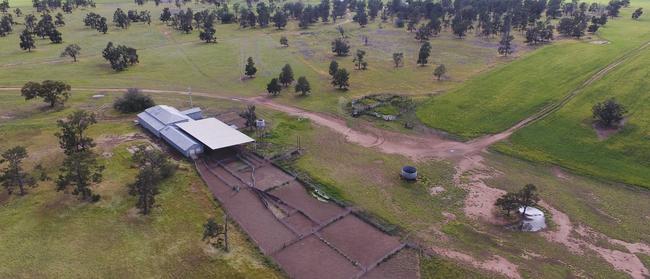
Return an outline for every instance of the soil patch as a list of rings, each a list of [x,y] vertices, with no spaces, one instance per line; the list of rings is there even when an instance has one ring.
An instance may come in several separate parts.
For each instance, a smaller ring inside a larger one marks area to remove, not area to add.
[[[346,255],[365,268],[370,267],[382,261],[385,256],[390,254],[402,248],[398,238],[386,235],[357,217],[353,215],[348,215],[342,219],[325,228],[321,231],[322,237],[328,242],[332,244],[342,251],[342,253]]]
[[[148,138],[142,134],[138,133],[128,133],[130,134],[118,135],[107,135],[98,139],[97,144],[102,148],[107,149],[111,149],[118,145],[123,144],[121,143],[143,140],[148,140]]]
[[[459,163],[456,168],[456,173],[454,177],[455,184],[468,191],[465,202],[464,211],[466,215],[473,218],[480,219],[488,223],[498,225],[505,225],[510,222],[494,213],[498,210],[494,205],[495,201],[506,192],[496,188],[489,187],[483,180],[499,174],[499,172],[486,166],[482,162],[484,157],[477,155],[464,157]]]
[[[287,175],[263,159],[255,159],[256,169],[266,169],[261,173],[253,172],[253,162],[245,163],[243,157],[250,161],[253,155],[228,153],[221,154],[216,152],[196,162],[196,168],[214,195],[228,213],[250,237],[263,253],[271,257],[293,278],[359,278],[385,261],[404,247],[397,237],[390,236],[355,216],[350,214],[351,210],[332,203],[322,202],[313,198],[299,181],[295,180],[270,188],[267,192],[255,187],[254,181],[264,181],[263,177],[277,177],[274,173],[281,173],[280,179],[270,179],[268,185],[285,180]],[[417,268],[417,262],[413,261],[414,266],[409,268]]]
[[[596,252],[606,261],[616,269],[624,272],[636,279],[642,279],[650,277],[650,272],[641,261],[634,253],[642,251],[644,253],[650,252],[650,248],[646,244],[638,243],[629,243],[610,238],[604,234],[600,234],[585,226],[574,227],[567,215],[545,203],[539,203],[546,208],[552,215],[553,222],[556,224],[557,229],[554,231],[549,231],[542,233],[548,240],[563,244],[573,253],[582,254],[588,249]],[[627,252],[602,247],[593,242],[599,239],[603,239],[612,244],[623,246],[629,251]],[[575,232],[583,238],[576,238],[571,232]]]
[[[350,262],[343,256],[316,237],[312,235],[279,252],[274,257],[291,278],[317,279],[338,278],[354,278],[361,270]]]
[[[592,124],[592,127],[595,131],[597,135],[598,139],[602,141],[607,139],[611,136],[617,133],[622,129],[625,124],[627,120],[628,119],[623,119],[620,124],[614,127],[603,127],[597,123]]]
[[[518,267],[506,259],[500,256],[494,256],[488,260],[482,261],[475,258],[470,255],[449,249],[440,247],[431,247],[432,252],[436,254],[440,255],[465,263],[470,264],[472,267],[497,273],[507,277],[516,279],[521,278],[518,272]]]
[[[407,278],[420,278],[419,273],[419,269],[418,256],[414,250],[410,249],[403,249],[397,253],[368,273],[362,278],[369,279],[384,279]]]
[[[560,167],[554,166],[551,169],[552,172],[554,176],[560,179],[567,180],[569,180],[570,179],[568,174],[561,169]]]
[[[429,189],[429,193],[433,196],[435,196],[445,191],[445,189],[443,187],[439,186],[434,186],[436,187],[432,187]]]
[[[345,210],[334,204],[321,202],[309,195],[302,185],[301,185],[296,181],[292,181],[289,185],[278,188],[270,192],[270,194],[281,199],[285,203],[290,206],[299,210],[311,219],[319,223],[324,223],[331,219],[344,213]]]

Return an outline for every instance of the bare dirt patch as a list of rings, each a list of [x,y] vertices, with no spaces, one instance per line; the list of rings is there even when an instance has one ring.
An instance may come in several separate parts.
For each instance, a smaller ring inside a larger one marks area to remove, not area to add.
[[[402,247],[397,237],[392,237],[385,234],[353,215],[348,215],[342,219],[328,226],[321,231],[322,236],[327,242],[331,243],[352,259],[360,264],[365,268],[370,267],[380,262],[386,255],[391,254]]]
[[[554,165],[551,169],[552,172],[554,176],[560,179],[564,180],[568,180],[570,179],[569,175],[565,172],[559,167],[555,166]]]
[[[372,270],[363,277],[365,279],[384,279],[407,278],[420,278],[418,265],[418,256],[414,250],[410,249],[403,249],[381,264],[376,268]]]
[[[518,267],[503,257],[496,255],[489,259],[482,261],[475,258],[470,255],[449,249],[440,247],[431,247],[432,252],[439,255],[459,261],[464,263],[469,264],[475,268],[486,270],[500,274],[507,277],[516,279],[521,278],[518,272]]]
[[[445,191],[444,187],[438,186],[434,186],[429,189],[429,193],[433,196],[435,196],[439,194],[444,192]]]
[[[356,267],[343,256],[324,243],[315,236],[310,236],[281,251],[274,257],[291,278],[319,279],[336,278],[352,278],[362,270]]]
[[[139,133],[128,133],[130,134],[118,135],[107,135],[100,138],[96,141],[99,147],[106,149],[111,149],[120,144],[128,142],[139,141],[148,141],[149,138]]]
[[[350,214],[351,210],[332,203],[321,202],[310,196],[304,186],[295,180],[272,189],[266,192],[255,187],[245,176],[257,177],[250,166],[243,163],[243,159],[251,156],[244,154],[216,154],[209,154],[209,161],[199,160],[195,166],[210,189],[228,213],[260,248],[263,253],[274,258],[281,267],[293,278],[357,278],[372,270],[405,246],[396,237],[390,236]],[[258,161],[262,169],[268,168],[267,176],[282,171],[269,164]],[[417,268],[416,262],[409,268]]]
[[[641,243],[636,243],[632,244],[610,238],[604,234],[600,234],[585,226],[574,227],[567,215],[545,203],[541,203],[551,214],[553,220],[557,227],[555,231],[548,231],[541,234],[550,241],[556,242],[564,245],[572,252],[578,254],[583,254],[586,248],[597,253],[606,261],[616,269],[624,272],[636,279],[641,279],[649,277],[650,273],[638,257],[633,253],[638,251],[649,252],[650,247]],[[595,243],[596,239],[604,239],[610,243],[620,245],[629,250],[628,252],[616,250],[599,246]],[[575,237],[571,232],[575,232],[582,237],[580,238]]]
[[[454,177],[454,183],[469,192],[465,201],[464,211],[467,216],[481,220],[491,224],[502,225],[508,224],[509,221],[495,214],[497,210],[494,204],[497,199],[505,193],[505,191],[488,186],[483,180],[501,174],[497,171],[489,168],[482,163],[483,157],[479,155],[465,156],[459,163],[456,168],[456,174]]]
[[[295,179],[283,171],[271,166],[264,166],[255,170],[255,174],[256,180],[255,187],[261,190],[265,191],[271,188],[279,186],[289,182]]]
[[[607,139],[611,136],[621,131],[627,120],[628,119],[623,119],[619,125],[612,127],[603,127],[603,126],[596,123],[592,124],[592,127],[596,133],[598,139],[602,141]]]
[[[279,198],[292,207],[298,209],[310,218],[320,223],[323,223],[330,219],[342,214],[345,210],[332,203],[325,203],[317,200],[307,193],[307,192],[297,181],[292,181],[289,185],[281,187],[270,192],[270,194]]]

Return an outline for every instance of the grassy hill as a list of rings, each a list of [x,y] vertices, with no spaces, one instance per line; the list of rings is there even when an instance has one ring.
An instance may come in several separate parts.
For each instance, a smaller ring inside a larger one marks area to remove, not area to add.
[[[581,173],[650,188],[650,108],[650,76],[647,70],[650,66],[650,49],[646,48],[634,58],[588,88],[563,108],[549,117],[514,134],[509,141],[498,145],[497,150],[532,160],[555,163]],[[613,97],[627,107],[629,112],[625,125],[620,131],[606,138],[599,138],[592,124],[591,111],[592,105]]]
[[[621,9],[621,16],[610,21],[598,31],[596,40],[608,40],[608,44],[594,44],[589,40],[562,39],[531,53],[523,58],[494,70],[473,78],[455,90],[434,97],[418,108],[417,114],[421,121],[430,126],[468,139],[503,131],[548,105],[557,102],[599,70],[625,54],[641,46],[650,40],[650,21],[647,17],[637,21],[632,20],[630,16],[633,10],[639,7],[650,8],[650,1],[644,0],[632,1],[630,8]]]

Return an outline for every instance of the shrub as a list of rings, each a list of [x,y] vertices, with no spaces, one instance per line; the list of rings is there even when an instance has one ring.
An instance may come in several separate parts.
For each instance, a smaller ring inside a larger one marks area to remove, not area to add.
[[[155,105],[155,103],[151,97],[147,95],[142,94],[139,89],[134,88],[130,88],[123,96],[116,99],[113,105],[114,109],[122,113],[131,113],[140,112]]]

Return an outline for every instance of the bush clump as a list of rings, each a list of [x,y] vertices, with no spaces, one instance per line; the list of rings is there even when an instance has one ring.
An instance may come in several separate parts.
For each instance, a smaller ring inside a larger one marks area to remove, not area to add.
[[[140,112],[155,105],[154,100],[150,96],[142,94],[139,89],[131,88],[122,96],[116,99],[113,105],[114,109],[122,113],[131,113]]]

